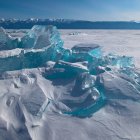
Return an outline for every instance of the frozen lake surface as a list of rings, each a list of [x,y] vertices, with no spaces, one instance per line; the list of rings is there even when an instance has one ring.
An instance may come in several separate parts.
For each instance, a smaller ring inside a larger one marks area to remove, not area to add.
[[[45,27],[35,26],[32,31],[26,34],[29,30],[6,30],[13,38],[22,37],[15,44],[14,48],[11,49],[11,39],[2,29],[0,33],[2,34],[0,40],[1,41],[0,62],[0,140],[140,140],[140,68],[140,42],[140,30],[60,30],[62,41],[60,38],[59,34],[55,28],[51,27],[49,28]],[[136,68],[131,63],[131,58],[119,56],[120,55],[132,56],[135,60]],[[101,50],[106,54],[112,53],[117,55],[102,55]],[[78,45],[72,49],[72,47],[80,43],[84,43],[84,45]],[[93,44],[88,45],[90,43],[95,43],[100,45],[103,47]],[[29,35],[38,36],[34,39]],[[62,39],[65,42],[63,47]],[[49,35],[47,31],[52,31]],[[9,47],[7,50],[4,46]],[[56,58],[60,58],[59,62]]]
[[[71,48],[76,44],[81,43],[95,43],[100,45],[103,47],[103,51],[106,53],[113,53],[115,54],[133,56],[135,59],[135,63],[137,67],[140,67],[140,30],[60,30],[61,36],[64,41],[64,47]],[[24,35],[28,30],[23,30],[9,30],[8,31],[12,36],[17,37],[19,36],[20,37]]]

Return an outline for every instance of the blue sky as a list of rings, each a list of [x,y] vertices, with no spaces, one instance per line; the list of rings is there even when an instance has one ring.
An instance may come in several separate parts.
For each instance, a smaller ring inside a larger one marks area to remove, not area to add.
[[[3,18],[21,18],[21,19],[34,17],[35,18],[58,18],[75,19],[90,20],[94,21],[95,20],[99,21],[124,20],[140,20],[140,0],[0,0],[0,17]]]

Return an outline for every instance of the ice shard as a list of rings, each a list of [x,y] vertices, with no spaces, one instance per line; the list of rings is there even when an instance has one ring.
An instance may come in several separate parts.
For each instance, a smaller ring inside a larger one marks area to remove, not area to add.
[[[100,58],[102,56],[101,47],[99,45],[95,44],[86,44],[82,43],[84,44],[79,44],[75,45],[72,49],[72,58],[71,56],[72,61],[89,61],[93,58]]]
[[[105,102],[104,97],[100,91],[98,89],[96,84],[96,80],[95,77],[91,76],[89,73],[85,72],[78,75],[75,80],[75,83],[71,91],[70,96],[69,98],[64,98],[62,101],[66,106],[70,108],[70,111],[63,112],[64,114],[68,114],[73,116],[82,117],[88,117],[90,116],[100,108],[105,105]]]
[[[36,25],[22,38],[21,39],[20,47],[23,48],[27,49],[28,48],[40,49],[46,47],[52,46],[52,45],[56,46],[61,47],[63,46],[63,42],[60,37],[60,33],[58,31],[55,26],[44,26]]]
[[[64,49],[63,46],[63,42],[60,37],[60,35],[55,26],[42,26],[36,25],[23,37],[16,47],[19,48],[23,49],[20,53],[16,54],[11,56],[11,55],[3,57],[0,58],[0,71],[15,70],[17,70],[25,68],[33,68],[43,66],[46,62],[50,60],[55,61],[62,59],[67,60],[69,56],[70,52],[68,49]],[[1,29],[1,33],[2,31],[0,38],[1,43],[0,45],[3,49],[4,45],[8,50],[9,48],[7,47],[12,47],[13,49],[13,46],[11,46],[12,43],[9,36],[5,33],[4,29]],[[5,63],[6,61],[6,65]]]
[[[14,49],[18,47],[18,39],[14,39],[9,35],[7,34],[5,30],[1,27],[0,28],[0,50],[9,50]]]
[[[111,66],[112,67],[116,67],[118,69],[132,68],[136,67],[134,66],[134,62],[133,57],[126,56],[122,56],[110,54],[106,55],[96,59],[93,59],[93,58],[89,61],[88,66],[90,73],[93,74],[102,73],[106,71],[110,71],[112,69],[108,68]]]

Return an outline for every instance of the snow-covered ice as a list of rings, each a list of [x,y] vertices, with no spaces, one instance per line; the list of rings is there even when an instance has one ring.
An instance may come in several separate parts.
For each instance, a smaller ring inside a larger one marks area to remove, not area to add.
[[[135,40],[133,40],[134,50],[131,54],[131,48],[129,43],[122,48],[122,44],[118,45],[110,38],[121,39],[128,38],[129,42],[128,33],[125,37],[121,37],[118,35],[124,35],[127,31],[109,31],[105,30],[97,31],[84,30],[80,31],[64,30],[60,31],[61,36],[55,27],[51,26],[34,26],[31,30],[26,33],[24,32],[17,40],[13,32],[9,31],[10,35],[6,33],[4,29],[0,29],[2,30],[0,41],[5,43],[15,40],[17,41],[16,47],[12,44],[3,47],[0,52],[0,133],[0,140],[83,140],[139,140],[140,138],[140,86],[140,74],[139,65],[135,65],[134,60],[138,63],[139,56],[133,54],[136,50],[138,54],[139,49],[135,50]],[[124,47],[129,51],[123,52]],[[128,31],[130,33],[134,33],[134,31]]]

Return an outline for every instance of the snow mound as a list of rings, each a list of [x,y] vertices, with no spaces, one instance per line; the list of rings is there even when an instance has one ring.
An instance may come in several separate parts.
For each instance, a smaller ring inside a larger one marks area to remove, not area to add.
[[[86,120],[87,117],[91,118],[95,116],[96,120],[96,114],[102,110],[108,113],[108,108],[114,109],[113,100],[119,104],[116,108],[122,113],[121,116],[124,115],[122,110],[125,110],[119,101],[129,101],[139,103],[140,99],[140,72],[135,68],[132,57],[112,55],[114,54],[103,55],[100,45],[94,44],[78,44],[71,49],[63,48],[63,43],[58,32],[54,26],[38,26],[33,27],[24,37],[19,40],[17,48],[21,48],[21,52],[15,53],[9,56],[6,54],[0,57],[0,87],[1,91],[0,96],[0,101],[1,105],[0,110],[1,111],[0,118],[0,130],[5,131],[2,136],[0,132],[0,138],[5,139],[7,138],[6,134],[14,136],[10,139],[31,139],[35,140],[39,139],[44,140],[46,132],[44,128],[46,128],[49,140],[53,139],[53,132],[51,136],[48,131],[52,131],[51,126],[52,121],[47,119],[51,116],[55,118],[56,115],[62,119],[64,116],[64,121],[66,121],[65,119],[83,118]],[[0,41],[5,43],[9,42],[8,36],[2,28],[2,33]],[[36,137],[35,133],[36,131],[39,135]],[[62,139],[60,135],[56,139]],[[86,138],[83,135],[83,140]],[[47,120],[49,124],[46,125]],[[115,117],[116,113],[113,114]]]

